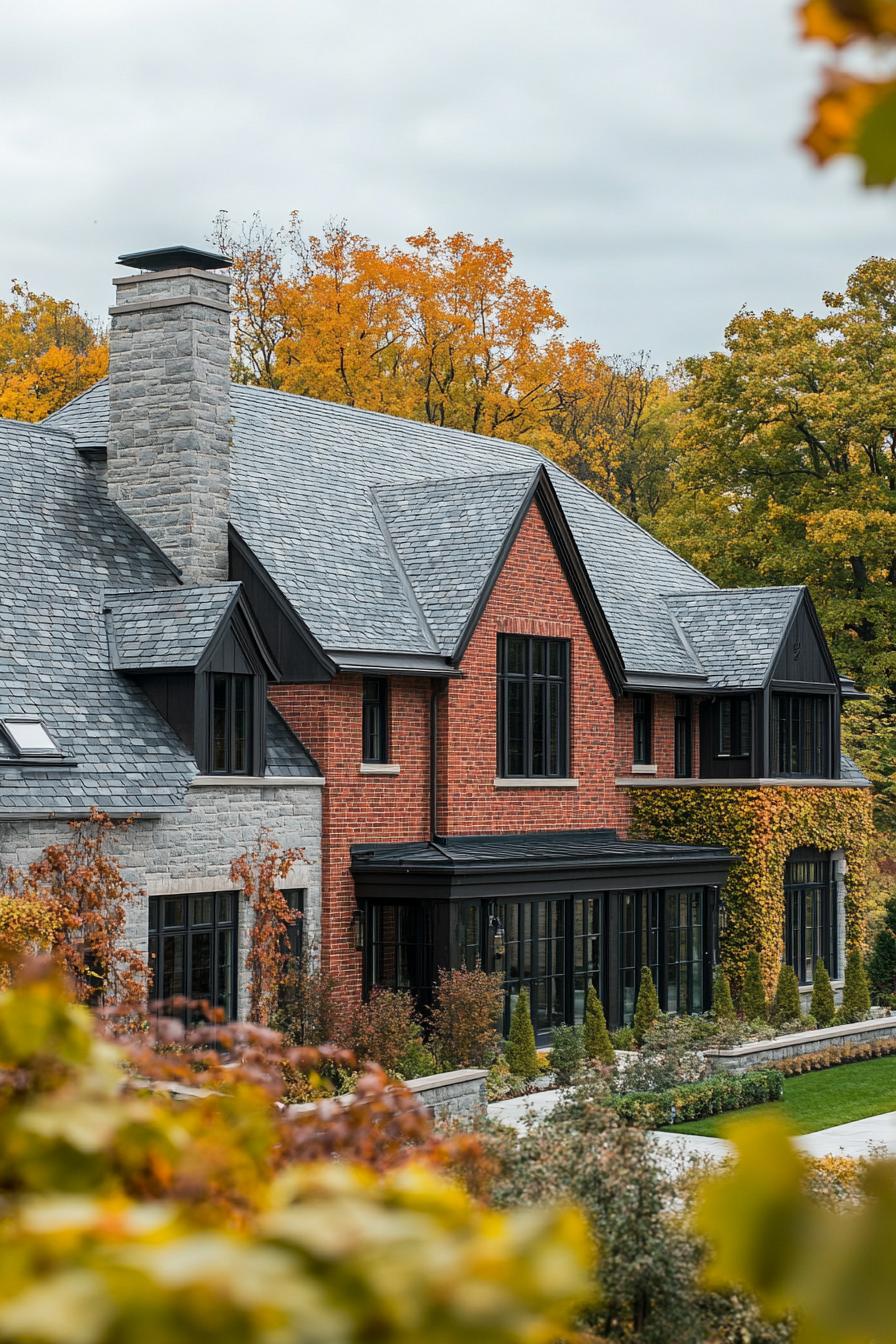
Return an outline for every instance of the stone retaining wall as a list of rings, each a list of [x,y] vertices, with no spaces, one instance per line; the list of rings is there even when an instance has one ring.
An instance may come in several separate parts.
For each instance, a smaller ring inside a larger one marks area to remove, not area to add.
[[[404,1086],[418,1097],[421,1105],[429,1109],[436,1121],[457,1120],[473,1120],[485,1114],[487,1101],[486,1096],[486,1083],[487,1071],[482,1069],[466,1069],[446,1072],[406,1081]],[[310,1102],[288,1106],[288,1114],[301,1114],[317,1110],[320,1103]],[[332,1099],[345,1106],[354,1100],[354,1094],[346,1094]]]
[[[724,1050],[706,1050],[705,1056],[713,1071],[740,1074],[772,1062],[824,1050],[833,1046],[850,1045],[896,1037],[896,1015],[856,1023],[781,1036],[766,1041],[754,1042]]]

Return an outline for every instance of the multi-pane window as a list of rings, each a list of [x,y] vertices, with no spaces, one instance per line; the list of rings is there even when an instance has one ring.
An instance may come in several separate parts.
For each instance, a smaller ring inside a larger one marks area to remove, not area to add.
[[[469,971],[479,968],[482,963],[481,932],[481,910],[479,902],[464,902],[455,904],[453,911],[455,922],[454,942],[459,954],[459,964]]]
[[[675,702],[674,731],[674,769],[676,777],[690,777],[692,773],[692,725],[691,700],[687,697],[676,697]]]
[[[603,990],[602,956],[604,900],[603,896],[575,897],[573,905],[573,1016],[575,1023],[583,1022],[588,987],[592,983],[600,997]]]
[[[772,758],[778,775],[824,778],[830,776],[830,701],[828,697],[820,696],[775,693],[772,698]]]
[[[253,678],[249,676],[213,673],[210,679],[210,772],[214,774],[238,775],[251,773]]]
[[[384,677],[366,675],[363,679],[362,702],[362,760],[366,763],[384,763],[388,761],[388,680]]]
[[[751,753],[751,707],[749,699],[742,697],[726,697],[718,700],[716,704],[716,756],[728,758],[748,758]]]
[[[673,889],[665,892],[665,1010],[670,1013],[701,1013],[703,1009],[703,957],[704,953],[703,920],[703,888],[690,889]]]
[[[285,951],[292,961],[298,961],[301,956],[303,944],[303,923],[304,891],[300,889],[286,889],[281,893],[290,911],[294,913],[296,917],[287,927],[284,932]]]
[[[569,772],[568,733],[569,686],[569,643],[565,640],[501,634],[498,639],[498,773],[503,777],[565,777]]]
[[[785,962],[793,966],[801,984],[813,984],[817,962],[823,958],[827,970],[833,977],[838,974],[838,958],[836,888],[828,856],[812,852],[803,854],[797,852],[786,862],[784,882],[785,911],[784,926]]]
[[[533,1023],[536,1031],[545,1031],[566,1021],[566,914],[567,902],[566,897],[498,902],[493,910],[500,929],[499,938],[495,940],[494,969],[503,975],[507,998],[505,1030],[521,989],[528,991]]]
[[[237,892],[226,891],[187,895],[149,897],[149,956],[152,978],[150,999],[164,1002],[181,997],[222,1009],[226,1021],[236,1016],[236,1005]]]
[[[638,764],[650,764],[652,760],[652,699],[650,695],[639,694],[632,697],[633,705],[633,763]]]
[[[634,1012],[641,972],[645,965],[650,968],[655,986],[659,984],[659,942],[660,895],[659,891],[625,891],[617,894],[619,1007],[621,1022],[630,1023]]]
[[[423,1002],[432,994],[432,910],[427,902],[372,902],[368,911],[368,988],[381,987],[396,991],[407,991]]]

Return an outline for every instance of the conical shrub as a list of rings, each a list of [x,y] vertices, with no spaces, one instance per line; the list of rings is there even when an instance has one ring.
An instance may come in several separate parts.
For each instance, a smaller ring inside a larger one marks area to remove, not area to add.
[[[521,989],[512,1013],[510,1027],[504,1050],[505,1057],[512,1073],[529,1081],[538,1075],[539,1070],[534,1030],[531,1019],[529,995],[527,989]]]
[[[861,953],[857,948],[849,953],[846,965],[843,1002],[837,1016],[839,1021],[845,1023],[857,1022],[867,1019],[870,1009],[870,991]]]
[[[778,1027],[785,1023],[797,1021],[801,1018],[801,1004],[798,979],[794,968],[788,964],[782,964],[780,971],[772,1008],[772,1023]]]
[[[748,955],[740,998],[739,1007],[741,1017],[748,1022],[767,1020],[767,1007],[760,960],[757,952],[753,950]]]
[[[835,1015],[835,1001],[830,979],[825,963],[821,959],[816,963],[810,1014],[815,1018],[818,1028],[828,1027],[833,1023]]]
[[[643,966],[638,995],[632,1025],[638,1045],[642,1045],[647,1032],[660,1016],[660,1007],[653,978],[649,967]]]
[[[601,1001],[593,984],[589,983],[586,998],[582,1037],[585,1059],[611,1066],[615,1063],[615,1052],[611,1042]]]
[[[718,965],[714,971],[712,994],[712,1008],[715,1018],[719,1021],[729,1021],[734,1019],[736,1015],[728,977],[722,966]]]
[[[867,971],[871,989],[880,1000],[884,1000],[896,994],[896,895],[887,900],[884,924],[876,936],[867,966]]]

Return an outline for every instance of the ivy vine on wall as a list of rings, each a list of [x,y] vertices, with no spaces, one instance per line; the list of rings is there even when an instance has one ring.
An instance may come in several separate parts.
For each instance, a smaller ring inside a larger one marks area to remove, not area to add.
[[[785,863],[795,848],[812,847],[824,852],[843,850],[847,864],[845,905],[847,948],[862,944],[867,886],[866,866],[872,831],[872,795],[869,789],[793,787],[768,788],[672,788],[631,790],[633,809],[632,834],[640,838],[679,843],[725,845],[741,860],[732,866],[724,891],[726,926],[721,937],[721,958],[735,989],[739,988],[749,951],[758,949],[768,992],[774,988],[783,953],[783,880]]]

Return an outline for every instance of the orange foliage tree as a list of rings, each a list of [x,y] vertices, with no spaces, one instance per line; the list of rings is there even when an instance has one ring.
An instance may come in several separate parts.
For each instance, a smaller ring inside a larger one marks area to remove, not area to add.
[[[13,280],[11,301],[0,300],[0,416],[23,421],[38,421],[54,411],[106,375],[109,352],[102,331],[81,313],[74,303],[32,291],[26,284]]]
[[[49,912],[47,924],[38,926],[41,943],[51,942],[52,948],[74,985],[79,1001],[100,1005],[143,1002],[146,998],[149,970],[145,957],[126,941],[127,907],[141,892],[125,880],[117,859],[106,851],[110,835],[127,828],[129,821],[117,821],[95,808],[87,820],[70,822],[72,836],[68,842],[48,845],[41,856],[23,871],[9,867],[0,879],[0,898],[10,918],[34,911],[36,903],[43,902]],[[23,948],[34,944],[34,933],[23,942]]]
[[[254,1023],[267,1027],[278,1004],[280,989],[287,973],[289,957],[288,931],[301,915],[291,909],[277,883],[286,879],[295,863],[303,860],[304,852],[297,848],[283,848],[267,828],[262,828],[253,848],[236,857],[231,863],[230,879],[241,886],[254,915],[246,961],[250,976],[250,995],[249,1016]]]
[[[630,511],[633,492],[647,498],[638,476],[651,475],[656,489],[666,478],[666,470],[653,471],[644,444],[663,439],[660,406],[671,394],[644,354],[628,361],[605,360],[595,342],[566,339],[565,322],[546,289],[533,286],[513,272],[513,252],[500,240],[480,240],[462,231],[440,239],[432,229],[407,238],[403,246],[380,247],[339,221],[306,238],[296,214],[286,228],[272,232],[256,217],[237,234],[224,213],[213,226],[216,245],[234,259],[234,376],[237,380],[529,444],[540,449]],[[646,465],[634,466],[634,449]]]

